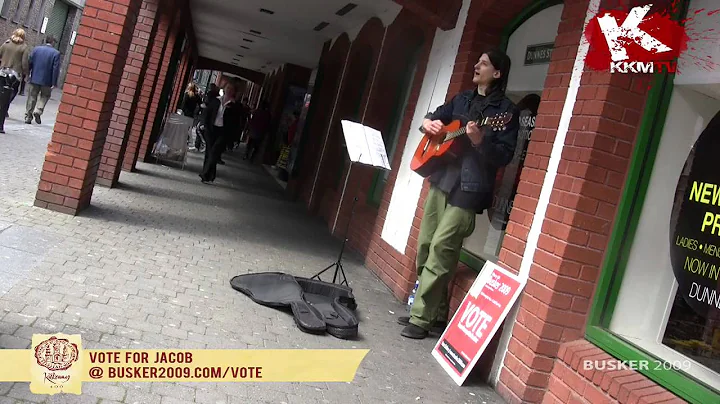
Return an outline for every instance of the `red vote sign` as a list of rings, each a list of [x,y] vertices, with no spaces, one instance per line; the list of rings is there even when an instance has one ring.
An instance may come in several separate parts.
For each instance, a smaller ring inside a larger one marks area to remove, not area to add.
[[[462,385],[472,369],[494,335],[524,287],[526,280],[519,277],[490,262],[486,262],[480,274],[476,279],[460,306],[434,348],[432,354],[445,370],[458,385]]]

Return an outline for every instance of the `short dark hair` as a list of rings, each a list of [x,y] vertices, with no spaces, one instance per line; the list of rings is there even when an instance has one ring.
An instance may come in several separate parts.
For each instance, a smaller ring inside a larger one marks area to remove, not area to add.
[[[56,41],[56,39],[53,34],[48,34],[45,39],[45,43],[48,44],[55,45]]]
[[[500,71],[501,77],[495,80],[490,84],[488,93],[496,91],[504,92],[506,89],[509,74],[511,66],[511,60],[506,53],[499,49],[495,48],[484,52],[488,57],[494,68]]]

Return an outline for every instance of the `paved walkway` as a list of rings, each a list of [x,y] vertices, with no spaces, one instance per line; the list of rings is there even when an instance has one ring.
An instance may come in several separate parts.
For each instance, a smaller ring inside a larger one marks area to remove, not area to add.
[[[335,260],[340,241],[330,238],[323,223],[306,215],[301,205],[286,201],[278,184],[262,168],[249,165],[229,154],[214,186],[201,184],[197,175],[202,158],[192,154],[185,170],[141,163],[137,174],[122,173],[119,189],[95,188],[91,207],[77,218],[33,207],[32,203],[60,94],[55,94],[41,125],[25,125],[22,121],[24,97],[17,97],[6,122],[6,134],[0,136],[0,348],[29,348],[32,333],[81,333],[85,348],[370,348],[353,383],[257,384],[235,383],[85,383],[82,396],[33,396],[26,383],[0,383],[0,402],[164,403],[487,403],[502,402],[490,388],[478,384],[457,388],[429,355],[435,340],[414,341],[401,338],[395,319],[405,308],[358,260],[348,256],[345,268],[359,303],[360,340],[344,341],[328,336],[314,336],[298,331],[290,315],[257,305],[228,285],[231,276],[249,272],[282,271],[309,277]]]

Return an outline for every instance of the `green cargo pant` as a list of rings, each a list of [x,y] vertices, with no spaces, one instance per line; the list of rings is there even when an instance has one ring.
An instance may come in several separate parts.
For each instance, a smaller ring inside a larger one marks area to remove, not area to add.
[[[447,194],[432,186],[427,196],[424,207],[424,213],[419,232],[416,263],[419,283],[410,313],[410,323],[425,329],[430,329],[436,320],[444,321],[448,319],[449,309],[448,287],[456,270],[463,242],[474,231],[476,214],[471,210],[459,208],[448,204],[447,199]]]

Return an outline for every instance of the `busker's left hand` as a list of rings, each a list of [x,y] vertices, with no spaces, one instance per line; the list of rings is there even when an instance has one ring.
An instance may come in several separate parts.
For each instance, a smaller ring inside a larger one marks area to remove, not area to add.
[[[483,130],[481,130],[474,121],[470,121],[466,126],[466,132],[473,145],[474,146],[478,146],[482,143],[484,136]]]

